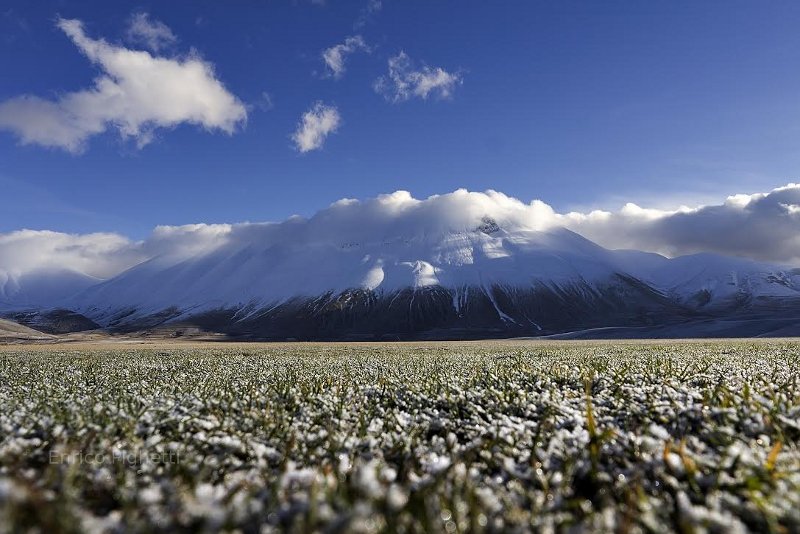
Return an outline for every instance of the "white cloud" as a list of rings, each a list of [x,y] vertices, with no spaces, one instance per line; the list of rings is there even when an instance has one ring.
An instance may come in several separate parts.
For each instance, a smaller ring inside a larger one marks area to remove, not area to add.
[[[800,263],[800,190],[800,184],[789,184],[766,193],[729,195],[721,204],[701,206],[693,208],[683,207],[673,210],[645,209],[630,203],[617,212],[594,212],[587,214],[573,213],[559,216],[559,222],[590,239],[610,248],[630,248],[651,251],[673,256],[704,252],[747,257],[772,262]]]
[[[61,148],[74,153],[84,151],[88,138],[114,128],[125,138],[131,138],[141,147],[150,142],[156,129],[174,127],[184,123],[200,126],[207,130],[219,130],[231,134],[246,121],[247,112],[241,101],[229,92],[216,77],[212,66],[197,55],[181,58],[156,57],[145,51],[132,50],[88,37],[80,20],[59,19],[57,24],[88,59],[103,71],[91,88],[66,94],[53,101],[30,95],[23,95],[0,103],[0,128],[14,132],[23,144],[34,144]]]
[[[45,305],[49,306],[100,281],[114,276],[144,261],[159,260],[174,262],[213,250],[227,242],[233,226],[224,224],[215,225],[198,224],[194,225],[156,227],[150,237],[143,241],[133,241],[121,235],[112,233],[97,233],[78,235],[50,231],[22,230],[0,235],[0,309]]]
[[[72,234],[43,230],[20,230],[0,235],[0,273],[17,276],[38,270],[63,270],[79,272],[94,278],[108,278],[143,261],[159,257],[178,259],[187,258],[210,250],[226,242],[234,226],[226,224],[190,224],[181,226],[157,226],[147,240],[133,241],[121,235],[113,233]]]
[[[370,50],[361,35],[354,35],[346,38],[344,42],[331,47],[324,50],[321,55],[328,71],[329,75],[337,79],[342,77],[346,70],[345,65],[346,57],[354,52],[361,51],[369,52]]]
[[[337,131],[341,121],[340,115],[336,107],[324,105],[322,102],[316,102],[311,109],[303,114],[297,128],[292,137],[296,147],[302,153],[318,149],[322,147],[328,135]]]
[[[413,63],[405,52],[401,51],[398,55],[388,59],[388,74],[377,79],[373,86],[375,91],[391,102],[399,102],[408,100],[413,97],[426,99],[430,96],[442,99],[450,98],[457,85],[461,84],[463,80],[460,74],[449,72],[439,67],[431,67],[424,65],[420,68],[415,70]]]
[[[144,45],[153,51],[157,53],[161,50],[170,46],[177,42],[177,38],[168,26],[157,20],[152,20],[147,12],[140,12],[134,14],[131,18],[127,32],[127,36],[129,40],[135,43]]]
[[[98,233],[79,235],[68,234],[50,231],[22,230],[0,235],[0,272],[8,274],[18,275],[41,269],[46,270],[64,269],[79,272],[97,278],[107,278],[147,258],[134,248],[132,243],[126,238],[117,234],[107,233]]]

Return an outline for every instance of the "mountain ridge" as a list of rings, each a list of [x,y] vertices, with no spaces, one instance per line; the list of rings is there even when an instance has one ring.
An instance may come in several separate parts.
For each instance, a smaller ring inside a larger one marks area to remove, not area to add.
[[[745,259],[703,253],[670,259],[650,252],[606,249],[565,228],[538,230],[505,227],[489,216],[481,216],[471,228],[372,235],[372,239],[352,239],[347,236],[269,240],[258,234],[186,257],[167,255],[151,258],[111,278],[82,288],[74,295],[31,307],[44,317],[49,309],[60,308],[88,318],[81,327],[93,324],[109,330],[134,331],[166,324],[189,324],[235,336],[262,339],[385,339],[541,336],[608,327],[648,327],[696,321],[786,313],[800,303],[800,274],[795,270]],[[5,311],[21,311],[7,301]],[[38,294],[35,288],[28,288],[24,294]]]

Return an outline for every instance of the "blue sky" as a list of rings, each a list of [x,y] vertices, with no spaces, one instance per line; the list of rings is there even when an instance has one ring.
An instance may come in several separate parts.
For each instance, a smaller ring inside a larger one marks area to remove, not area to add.
[[[136,13],[165,24],[178,39],[154,54],[168,59],[197,57],[214,66],[213,77],[248,110],[246,124],[238,123],[231,134],[186,123],[153,130],[153,139],[140,149],[135,139],[122,139],[115,126],[88,138],[81,152],[21,143],[12,127],[0,131],[0,232],[29,228],[75,232],[114,231],[139,239],[159,224],[280,220],[294,213],[308,215],[342,197],[364,198],[404,188],[419,198],[460,188],[497,190],[526,201],[539,197],[558,210],[618,207],[628,200],[655,207],[701,203],[734,194],[768,190],[795,179],[799,168],[800,86],[800,4],[744,2],[513,2],[405,2],[385,0],[366,17],[368,2],[296,2],[3,2],[0,18],[0,103],[28,94],[54,101],[64,94],[89,89],[101,72],[57,25],[59,18],[81,20],[87,37],[131,50],[145,50],[143,42],[129,39],[128,28]],[[415,70],[440,68],[457,79],[446,96],[436,92],[395,102],[373,89],[376,79],[389,73],[388,61],[405,51]],[[291,138],[302,116],[318,101],[338,112],[339,124],[318,149],[300,152]],[[359,34],[370,51],[358,50],[346,57],[346,71],[339,79],[327,76],[321,52]]]

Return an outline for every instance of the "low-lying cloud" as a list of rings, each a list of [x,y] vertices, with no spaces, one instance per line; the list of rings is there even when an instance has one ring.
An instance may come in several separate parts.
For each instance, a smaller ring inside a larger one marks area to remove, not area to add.
[[[800,184],[789,184],[766,193],[730,195],[722,204],[680,209],[672,211],[645,209],[630,203],[617,212],[597,211],[586,214],[571,213],[563,217],[565,225],[590,239],[610,248],[631,248],[658,252],[668,256],[705,252],[747,257],[759,260],[785,263],[800,264]]]
[[[702,252],[738,256],[800,267],[800,184],[789,184],[766,193],[732,195],[719,204],[670,211],[649,209],[627,203],[621,210],[560,214],[539,199],[527,203],[495,191],[475,192],[461,190],[420,200],[404,190],[362,201],[349,199],[337,201],[309,218],[293,217],[279,223],[199,224],[157,227],[146,240],[134,241],[117,234],[102,233],[75,235],[49,231],[22,230],[0,235],[0,298],[5,286],[13,286],[14,281],[34,272],[65,270],[97,278],[109,278],[143,261],[163,261],[174,263],[228,246],[235,248],[253,246],[265,250],[273,246],[302,247],[331,244],[338,246],[361,242],[395,242],[399,240],[436,238],[437,233],[452,231],[473,231],[487,215],[505,230],[546,230],[564,226],[608,248],[632,248],[674,256]]]
[[[90,88],[65,94],[52,101],[32,95],[22,95],[0,103],[0,128],[15,133],[22,143],[54,147],[78,154],[85,149],[88,138],[111,129],[117,130],[123,139],[133,139],[140,148],[149,143],[157,129],[175,127],[184,123],[231,134],[247,120],[247,112],[243,103],[226,88],[216,76],[212,65],[195,53],[182,58],[159,57],[143,50],[133,50],[88,36],[80,20],[58,19],[57,25],[101,72]],[[171,31],[161,23],[145,18],[135,18],[131,31],[134,38],[144,40],[149,47],[156,51],[170,41]]]
[[[112,233],[97,233],[78,235],[50,231],[21,230],[0,235],[0,276],[18,276],[35,270],[57,270],[64,269],[82,273],[95,278],[107,278],[116,274],[129,267],[147,259],[141,248],[123,236]]]

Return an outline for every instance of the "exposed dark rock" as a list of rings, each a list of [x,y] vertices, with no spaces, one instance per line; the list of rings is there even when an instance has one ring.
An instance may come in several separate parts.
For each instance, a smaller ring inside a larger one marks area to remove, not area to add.
[[[102,327],[85,316],[70,310],[60,309],[40,311],[17,312],[6,314],[8,318],[21,324],[49,334],[62,334],[72,332],[78,332],[98,329]]]

